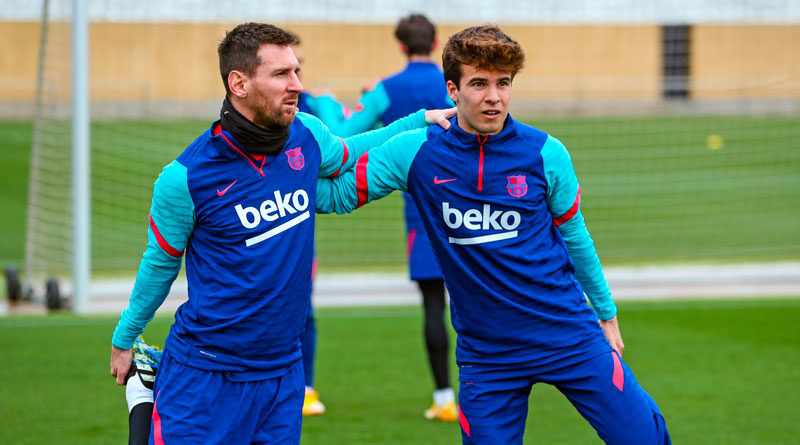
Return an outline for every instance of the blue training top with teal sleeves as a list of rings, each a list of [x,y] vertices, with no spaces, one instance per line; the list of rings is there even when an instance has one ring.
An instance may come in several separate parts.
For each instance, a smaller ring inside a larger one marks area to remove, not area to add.
[[[166,343],[166,350],[179,362],[209,370],[232,371],[231,378],[267,378],[281,373],[300,357],[300,339],[309,302],[312,266],[317,177],[333,177],[350,168],[361,154],[403,131],[425,126],[424,112],[420,111],[383,129],[342,140],[334,135],[315,117],[300,112],[290,127],[290,136],[280,152],[256,161],[217,121],[199,137],[174,161],[165,167],[154,186],[148,234],[148,244],[140,265],[128,307],[123,313],[112,337],[112,345],[128,350],[162,303],[179,271],[185,253],[189,298],[178,309]]]
[[[417,206],[451,294],[451,320],[458,335],[456,356],[463,378],[480,379],[479,369],[514,369],[583,360],[611,350],[597,321],[611,319],[617,311],[580,209],[580,192],[569,154],[560,141],[533,127],[515,121],[509,116],[501,134],[484,136],[467,133],[459,127],[455,116],[448,131],[432,127],[407,132],[362,156],[353,170],[333,179],[320,179],[317,191],[317,212],[349,212],[396,189],[410,192]],[[585,301],[584,290],[595,311]]]

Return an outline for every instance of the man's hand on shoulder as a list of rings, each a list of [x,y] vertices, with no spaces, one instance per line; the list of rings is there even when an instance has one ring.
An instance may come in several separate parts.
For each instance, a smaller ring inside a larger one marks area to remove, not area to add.
[[[132,353],[131,349],[125,350],[116,347],[112,345],[111,351],[110,368],[110,374],[115,377],[117,385],[125,385],[125,380],[131,366],[132,360]]]
[[[446,109],[428,110],[425,111],[425,120],[428,125],[436,124],[440,126],[446,130],[450,128],[450,124],[449,119],[456,114],[456,107]]]
[[[616,315],[608,320],[600,320],[599,322],[602,329],[612,348],[622,357],[624,346],[619,329],[617,317]]]

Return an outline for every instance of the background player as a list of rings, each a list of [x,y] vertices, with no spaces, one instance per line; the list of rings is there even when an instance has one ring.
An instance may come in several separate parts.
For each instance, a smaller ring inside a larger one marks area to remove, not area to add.
[[[296,41],[293,35],[272,25],[247,23],[230,30],[218,47],[221,74],[227,92],[218,121],[163,170],[154,187],[147,248],[140,265],[128,308],[123,312],[112,339],[110,371],[120,385],[124,383],[131,365],[131,346],[165,298],[186,254],[189,300],[178,308],[167,339],[156,379],[151,440],[203,443],[299,442],[303,388],[300,339],[308,309],[313,253],[314,219],[308,208],[315,206],[317,176],[334,176],[352,166],[354,157],[403,130],[425,125],[425,121],[442,121],[443,113],[418,113],[382,130],[342,140],[334,137],[317,119],[296,110],[302,86],[297,76],[300,67],[289,45]]]
[[[334,133],[340,136],[348,136],[382,125],[386,125],[420,108],[446,108],[454,105],[448,96],[442,72],[432,59],[431,54],[437,44],[435,28],[428,18],[420,14],[411,14],[398,22],[394,33],[401,50],[408,60],[406,67],[401,71],[380,81],[374,88],[363,94],[356,112],[346,118],[332,106],[319,107],[319,116]],[[427,354],[435,385],[432,406],[423,413],[426,418],[444,421],[456,421],[457,415],[454,393],[450,383],[449,370],[449,340],[444,318],[445,302],[445,285],[415,203],[408,194],[404,193],[404,213],[406,222],[408,262],[410,278],[417,283],[422,295],[424,312],[424,334]]]
[[[396,137],[359,159],[354,171],[335,179],[321,179],[318,188],[319,202],[336,204],[316,209],[321,212],[347,212],[398,189],[408,191],[417,204],[451,292],[451,319],[458,336],[456,352],[460,373],[459,416],[464,444],[522,444],[531,386],[540,381],[556,386],[608,444],[670,444],[664,420],[654,400],[644,391],[620,356],[624,347],[617,323],[616,308],[580,210],[580,190],[568,152],[561,142],[536,128],[514,121],[508,113],[513,78],[525,63],[522,48],[494,25],[464,29],[450,38],[443,51],[443,66],[449,94],[459,110],[449,130],[417,129]],[[585,303],[584,290],[591,301],[594,311]]]

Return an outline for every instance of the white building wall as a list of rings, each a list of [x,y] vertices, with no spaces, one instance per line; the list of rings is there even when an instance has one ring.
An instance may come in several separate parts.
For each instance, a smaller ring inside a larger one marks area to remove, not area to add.
[[[800,23],[800,0],[507,0],[500,2],[481,0],[383,0],[368,2],[361,0],[304,0],[296,1],[274,0],[139,0],[135,1],[113,0],[89,0],[90,20],[112,22],[238,22],[247,20],[283,23],[333,22],[342,23],[395,23],[398,18],[411,12],[422,12],[439,24],[489,23],[510,24],[528,23],[569,24],[597,23],[644,24],[725,23],[772,23],[777,24]],[[40,21],[43,2],[27,0],[0,0],[0,21]],[[71,0],[49,0],[52,20],[66,20],[70,17]]]

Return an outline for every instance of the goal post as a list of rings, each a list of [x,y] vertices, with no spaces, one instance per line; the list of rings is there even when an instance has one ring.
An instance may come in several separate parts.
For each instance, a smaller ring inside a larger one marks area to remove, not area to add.
[[[89,37],[88,0],[72,0],[73,5],[72,24],[72,139],[72,194],[73,244],[72,294],[73,310],[78,313],[87,313],[89,304],[89,281],[91,273],[91,246],[90,231],[91,227],[90,156],[89,66]]]

